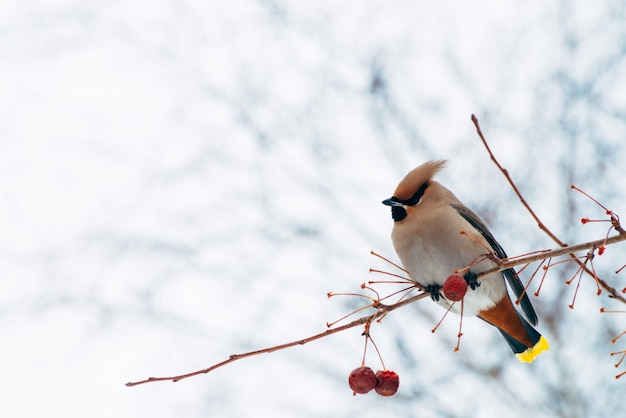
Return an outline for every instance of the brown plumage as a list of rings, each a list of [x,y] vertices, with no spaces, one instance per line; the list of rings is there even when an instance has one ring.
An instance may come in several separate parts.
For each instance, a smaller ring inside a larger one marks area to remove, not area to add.
[[[457,270],[472,266],[465,277],[470,287],[463,301],[465,315],[476,315],[498,328],[520,360],[530,362],[542,351],[548,349],[548,342],[531,326],[537,324],[536,314],[515,271],[511,269],[476,279],[475,275],[496,266],[494,261],[484,257],[485,253],[492,252],[500,258],[506,258],[506,254],[480,218],[461,203],[451,191],[432,179],[445,166],[445,161],[432,161],[423,164],[408,173],[398,186],[392,197],[382,202],[391,207],[394,224],[392,235],[393,244],[403,265],[417,282],[432,291],[433,299],[446,308],[452,305],[439,291],[445,280]],[[505,278],[517,298],[528,321],[516,311],[508,294]],[[452,306],[452,312],[460,313],[459,304]]]

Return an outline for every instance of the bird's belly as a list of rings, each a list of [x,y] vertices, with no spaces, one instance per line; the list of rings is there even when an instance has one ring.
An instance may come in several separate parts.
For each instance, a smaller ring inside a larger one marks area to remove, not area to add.
[[[454,272],[458,269],[462,269],[472,262],[463,260],[464,257],[455,257],[454,252],[436,252],[430,247],[428,251],[420,251],[420,257],[410,257],[410,261],[402,264],[411,272],[411,276],[423,286],[436,285],[442,286],[447,278],[454,274],[463,276],[464,272]],[[505,281],[501,273],[493,273],[478,280],[480,284],[474,291],[468,287],[467,292],[463,300],[463,315],[472,316],[476,315],[481,311],[492,307],[507,294]],[[495,266],[491,260],[485,260],[473,266],[471,270],[476,273],[487,270]],[[448,309],[453,302],[446,300],[441,290],[442,296],[438,302],[444,308]],[[456,302],[450,311],[460,314],[461,310],[461,302]]]
[[[460,314],[462,308],[464,316],[475,316],[481,311],[486,310],[495,306],[496,302],[504,297],[505,287],[502,277],[491,277],[481,281],[481,285],[474,290],[468,287],[467,292],[462,301],[455,303],[450,312]],[[453,302],[446,299],[441,291],[442,295],[437,303],[447,310]],[[494,286],[493,281],[500,282],[503,286],[504,292],[499,291],[499,286]]]

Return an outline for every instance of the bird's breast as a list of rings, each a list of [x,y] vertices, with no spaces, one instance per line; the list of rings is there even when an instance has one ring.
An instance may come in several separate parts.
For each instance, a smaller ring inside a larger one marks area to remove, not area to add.
[[[413,279],[424,286],[435,284],[442,286],[448,277],[455,274],[463,276],[468,266],[476,274],[496,266],[494,262],[484,257],[487,252],[486,248],[481,245],[482,236],[465,236],[460,233],[464,226],[452,226],[440,225],[442,227],[424,231],[416,230],[414,234],[405,234],[394,229],[392,237],[396,251],[405,269],[409,271]],[[495,273],[479,279],[480,285],[475,290],[469,289],[464,299],[464,315],[475,315],[480,311],[491,308],[506,295],[506,286],[502,273]],[[443,298],[438,302],[446,308],[450,306],[450,302]],[[460,302],[451,309],[456,313],[460,313]],[[467,224],[467,231],[472,226]]]

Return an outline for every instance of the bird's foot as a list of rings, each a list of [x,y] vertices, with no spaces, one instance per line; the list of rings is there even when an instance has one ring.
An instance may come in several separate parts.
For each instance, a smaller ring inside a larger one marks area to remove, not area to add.
[[[436,284],[429,284],[431,285],[427,285],[424,287],[424,291],[429,292],[432,300],[436,302],[440,299],[441,295],[440,291],[442,287],[440,285]]]
[[[478,278],[477,274],[469,270],[464,274],[464,278],[470,288],[473,290],[480,286],[481,282],[478,282]]]

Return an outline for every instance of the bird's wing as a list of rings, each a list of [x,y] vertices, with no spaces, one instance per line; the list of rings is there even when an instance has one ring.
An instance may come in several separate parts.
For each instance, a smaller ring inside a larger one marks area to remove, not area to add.
[[[459,204],[453,204],[452,207],[484,237],[492,248],[496,255],[501,259],[507,258],[505,251],[498,243],[485,225],[476,214],[466,207]],[[525,288],[514,269],[510,268],[502,272],[510,287],[512,288],[517,299],[520,299],[520,305],[529,322],[533,325],[537,325],[538,321],[536,313],[527,295],[524,291]]]

